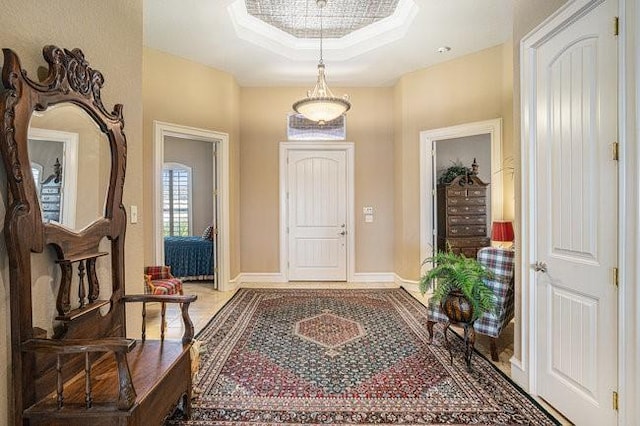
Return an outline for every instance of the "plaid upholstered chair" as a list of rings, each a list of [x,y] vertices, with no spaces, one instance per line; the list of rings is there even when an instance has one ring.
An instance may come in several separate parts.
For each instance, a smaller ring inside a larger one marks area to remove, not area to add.
[[[478,261],[493,273],[494,278],[490,280],[485,280],[486,285],[493,290],[496,296],[497,313],[486,313],[474,323],[475,332],[492,337],[490,346],[492,361],[498,361],[498,355],[496,341],[504,328],[514,317],[514,251],[491,247],[486,247],[479,250],[477,256]],[[428,329],[430,340],[433,335],[433,325],[437,322],[447,322],[448,318],[441,312],[439,304],[434,303],[430,300],[428,304]]]
[[[144,268],[145,288],[145,293],[157,295],[169,295],[178,294],[183,295],[183,288],[182,281],[172,275],[170,266],[149,266]]]

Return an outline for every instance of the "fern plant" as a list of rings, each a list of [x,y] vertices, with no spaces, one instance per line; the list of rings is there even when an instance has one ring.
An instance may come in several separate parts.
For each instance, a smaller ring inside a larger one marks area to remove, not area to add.
[[[422,263],[433,263],[433,268],[422,276],[419,283],[419,289],[424,295],[429,289],[433,289],[432,301],[439,303],[452,291],[458,290],[466,297],[473,307],[473,319],[475,320],[487,312],[495,312],[496,306],[495,296],[492,290],[484,283],[484,279],[491,279],[494,275],[475,259],[452,253],[439,251],[432,257],[427,259]]]

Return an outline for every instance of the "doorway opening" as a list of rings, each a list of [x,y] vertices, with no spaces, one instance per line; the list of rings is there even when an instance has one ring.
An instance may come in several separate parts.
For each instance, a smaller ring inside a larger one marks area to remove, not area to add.
[[[449,216],[446,207],[446,188],[451,185],[451,180],[461,173],[466,173],[467,178],[472,175],[480,180],[479,185],[490,185],[492,180],[491,167],[491,137],[487,133],[455,138],[433,140],[432,145],[432,164],[434,175],[432,182],[433,206],[433,225],[434,229],[432,246],[441,251],[447,250],[448,245],[455,253],[461,253],[468,257],[475,257],[478,249],[489,244],[488,232],[491,228],[491,194],[485,189],[478,187],[476,196],[470,198],[474,205],[467,207],[470,211],[461,216]],[[447,231],[453,231],[464,234],[457,238],[453,238]],[[449,228],[449,222],[454,221],[456,225]],[[455,241],[462,241],[457,245]]]
[[[458,158],[466,166],[471,168],[472,152],[463,152],[472,144],[479,143],[476,160],[480,164],[479,175],[491,179],[488,194],[490,201],[487,207],[487,226],[489,227],[492,222],[503,218],[503,202],[502,143],[502,118],[425,131],[420,132],[420,250],[421,260],[432,256],[436,247],[435,240],[437,233],[437,203],[435,199],[437,192],[438,164],[442,162],[442,167],[448,167],[452,158]],[[490,153],[485,153],[482,148],[483,142],[489,140]],[[440,152],[443,161],[438,160],[438,152]],[[487,163],[481,165],[480,161]]]
[[[229,288],[229,188],[228,171],[229,167],[228,134],[155,121],[154,125],[155,173],[154,185],[155,227],[155,263],[172,266],[173,274],[188,280],[210,280],[214,282],[214,288],[223,291]]]
[[[78,149],[79,137],[78,133],[30,127],[28,137],[31,163],[36,189],[41,199],[43,220],[57,222],[71,229],[76,229],[76,209],[78,174]],[[57,189],[44,187],[49,183],[57,185]]]

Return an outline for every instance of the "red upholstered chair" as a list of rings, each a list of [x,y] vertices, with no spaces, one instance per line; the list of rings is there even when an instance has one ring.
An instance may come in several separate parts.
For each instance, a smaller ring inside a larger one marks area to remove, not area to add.
[[[169,295],[178,294],[183,295],[183,290],[182,281],[172,275],[170,266],[149,266],[144,268],[145,287],[145,291],[147,294],[160,295]]]

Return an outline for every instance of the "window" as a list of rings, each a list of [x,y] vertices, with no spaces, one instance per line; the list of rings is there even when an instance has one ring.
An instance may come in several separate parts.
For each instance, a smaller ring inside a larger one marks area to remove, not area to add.
[[[191,207],[192,189],[191,168],[182,164],[174,163],[166,163],[163,169],[163,236],[187,236],[191,235]]]
[[[40,164],[35,162],[31,162],[31,168],[36,188],[36,192],[39,194],[40,193],[40,189],[41,179],[43,172],[43,166]]]
[[[322,125],[307,119],[300,114],[289,114],[287,118],[288,140],[344,140],[346,137],[346,117],[343,115]]]

